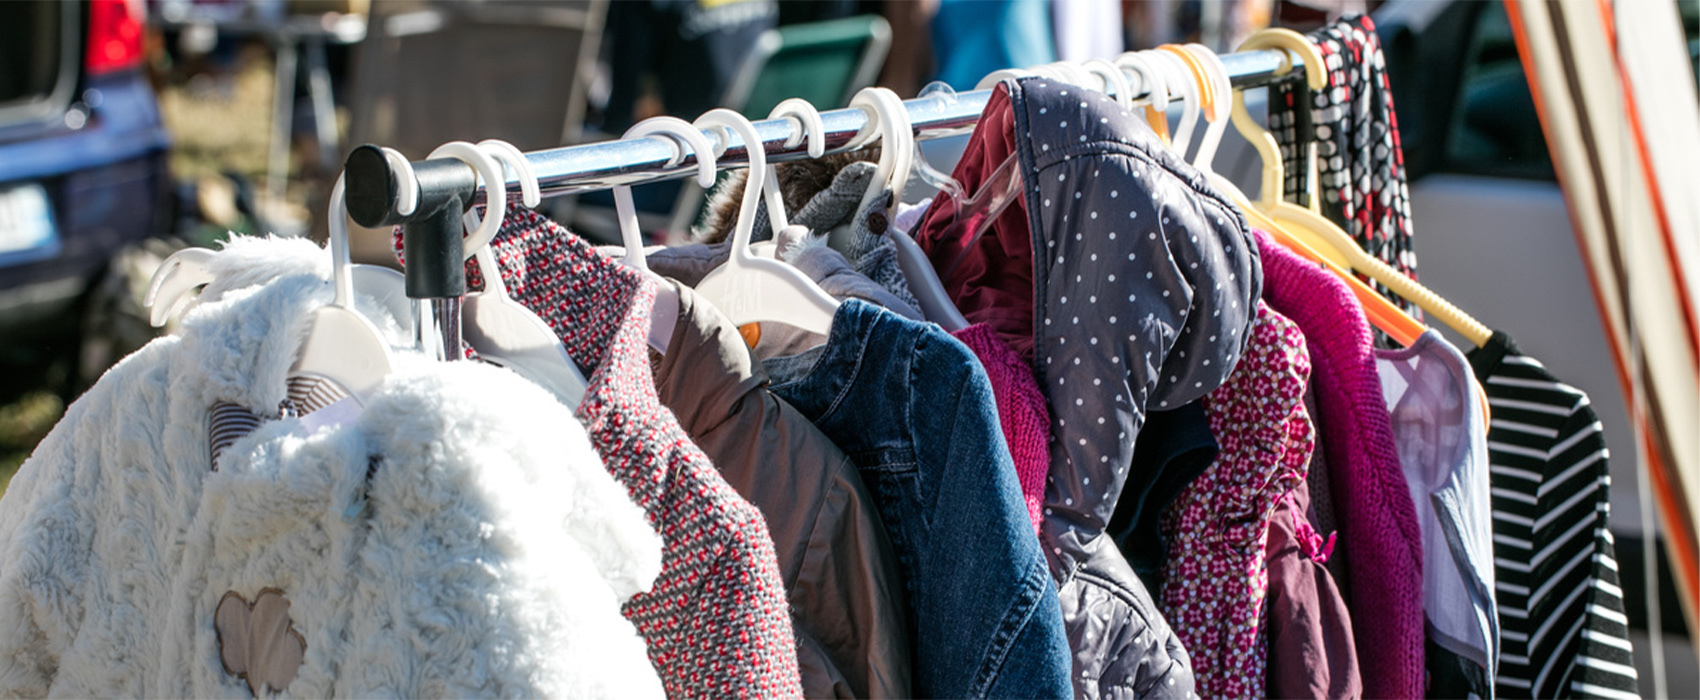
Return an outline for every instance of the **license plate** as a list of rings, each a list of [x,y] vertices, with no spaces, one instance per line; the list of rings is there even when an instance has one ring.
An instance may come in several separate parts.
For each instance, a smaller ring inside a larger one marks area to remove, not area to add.
[[[55,256],[59,253],[60,243],[50,202],[43,187],[35,182],[0,189],[0,265],[8,265]]]

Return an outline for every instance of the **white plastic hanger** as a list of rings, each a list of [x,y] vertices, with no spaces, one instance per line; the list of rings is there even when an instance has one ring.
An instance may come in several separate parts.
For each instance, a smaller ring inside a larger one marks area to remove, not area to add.
[[[697,126],[710,128],[724,126],[739,136],[746,145],[750,170],[733,235],[733,244],[727,262],[711,271],[698,283],[695,290],[738,325],[764,321],[780,322],[822,335],[828,334],[839,303],[799,270],[780,261],[755,257],[750,248],[755,208],[760,205],[767,175],[765,149],[751,122],[733,110],[716,108],[696,119]]]
[[[1214,98],[1206,115],[1207,127],[1193,160],[1193,165],[1207,176],[1213,174],[1213,159],[1230,120],[1233,90],[1226,67],[1215,52],[1201,44],[1189,43],[1182,47],[1197,57],[1213,87]]]
[[[206,248],[192,247],[177,251],[163,261],[151,278],[143,300],[144,307],[150,310],[149,323],[154,327],[163,327],[174,313],[187,310],[196,301],[192,293],[215,281],[209,265],[217,252]],[[355,291],[376,300],[387,308],[410,336],[411,317],[405,292],[405,277],[392,268],[377,265],[353,264],[350,270]],[[383,152],[392,167],[405,174],[411,175],[411,165],[399,151],[384,147]],[[402,188],[398,210],[405,215],[412,212],[417,205],[417,190]]]
[[[859,91],[850,104],[869,113],[869,122],[878,126],[877,135],[884,145],[880,163],[887,163],[887,154],[893,154],[890,176],[893,202],[901,201],[902,188],[908,177],[915,153],[915,142],[912,124],[902,100],[890,89],[879,87],[870,87]],[[908,234],[890,226],[884,235],[893,241],[897,260],[912,293],[920,304],[923,316],[948,331],[958,331],[970,324],[953,303],[926,255]],[[878,194],[870,189],[870,195],[865,195],[860,210],[864,210]],[[876,170],[875,188],[881,184]]]
[[[388,343],[371,321],[352,308],[353,284],[349,258],[344,177],[339,176],[331,194],[329,227],[329,245],[332,261],[333,303],[317,308],[290,374],[294,376],[315,376],[330,380],[349,392],[357,402],[364,404],[393,366]]]
[[[588,382],[550,326],[533,312],[509,296],[492,248],[486,244],[473,252],[484,281],[484,291],[465,296],[463,309],[464,331],[467,343],[478,352],[482,360],[507,368],[549,391],[567,407],[577,409],[588,387]],[[538,181],[523,153],[507,142],[493,139],[477,143],[478,148],[515,171],[521,184],[522,204],[534,208],[541,200]],[[498,176],[495,182],[486,179],[487,203],[486,215],[500,222],[505,207],[494,202],[506,202],[505,177]],[[477,230],[483,225],[474,209],[467,212],[465,219],[468,229]]]
[[[901,201],[902,191],[907,182],[908,164],[914,150],[903,146],[912,142],[902,138],[891,125],[892,120],[881,117],[898,113],[903,114],[906,120],[907,114],[896,94],[887,88],[869,87],[861,90],[851,99],[850,107],[861,109],[868,117],[864,131],[852,138],[852,144],[859,148],[877,140],[883,145],[875,173],[857,207],[858,212],[864,211],[889,189],[892,203]],[[894,111],[888,106],[893,100],[899,107]]]
[[[651,325],[648,342],[657,352],[666,353],[678,318],[680,303],[676,289],[671,282],[661,279],[647,268],[641,230],[629,186],[618,186],[613,189],[624,249],[621,263],[657,280],[657,293],[651,315]],[[643,120],[629,129],[622,138],[638,138],[656,135],[668,137],[675,151],[668,165],[675,165],[682,161],[687,144],[697,158],[697,183],[706,190],[714,184],[717,168],[715,147],[697,126],[676,117],[659,116]]]
[[[1158,69],[1140,52],[1127,52],[1118,57],[1114,62],[1117,66],[1130,71],[1139,76],[1140,81],[1139,89],[1146,94],[1147,103],[1145,107],[1146,121],[1166,143],[1169,139],[1166,114],[1170,99],[1169,90],[1162,71]]]
[[[1183,107],[1182,117],[1170,143],[1172,149],[1184,158],[1191,143],[1193,133],[1201,113],[1200,95],[1197,84],[1193,79],[1189,68],[1181,58],[1164,50],[1148,50],[1147,54],[1157,68],[1165,73],[1165,79],[1171,101],[1178,99],[1182,101]]]
[[[787,148],[793,148],[807,140],[807,152],[811,158],[821,158],[825,149],[825,127],[819,112],[810,102],[801,98],[789,98],[776,105],[769,115],[769,119],[786,118],[794,122],[796,128],[785,143]],[[789,226],[788,219],[778,181],[777,169],[774,164],[768,163],[764,189],[772,232],[776,233]]]
[[[1126,109],[1132,107],[1132,90],[1126,76],[1121,69],[1104,59],[1090,59],[1082,64],[1083,68],[1097,76],[1103,82],[1103,92],[1112,93],[1119,105]]]
[[[1001,69],[992,72],[980,80],[975,87],[976,91],[990,88],[1001,82],[1007,78],[1021,78],[1036,75],[1034,72],[1023,69]]]
[[[697,184],[705,189],[714,186],[716,171],[716,155],[712,145],[699,128],[677,117],[659,116],[643,120],[632,126],[621,138],[628,139],[659,135],[669,136],[676,152],[669,164],[674,166],[685,156],[684,145],[689,145],[698,162]],[[629,185],[621,185],[613,188],[617,216],[620,223],[621,236],[625,251],[622,262],[629,267],[645,272],[649,271],[645,258],[641,229]]]

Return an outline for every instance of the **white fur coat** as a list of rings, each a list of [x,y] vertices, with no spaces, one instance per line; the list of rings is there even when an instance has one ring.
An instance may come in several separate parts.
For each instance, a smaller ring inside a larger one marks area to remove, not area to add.
[[[304,659],[284,695],[307,697],[505,696],[658,697],[663,693],[641,638],[620,613],[620,603],[648,587],[661,568],[661,542],[622,488],[606,472],[571,413],[542,390],[501,369],[470,362],[436,363],[405,356],[354,421],[313,431],[296,418],[273,419],[225,450],[215,473],[208,459],[208,408],[222,400],[274,417],[311,310],[329,300],[327,254],[304,242],[241,238],[221,253],[214,266],[220,277],[185,320],[181,335],[159,339],[124,360],[75,403],[14,478],[0,504],[0,697],[248,697],[249,685],[225,670],[213,613],[230,590],[253,602],[263,589],[278,589],[289,601],[290,628],[304,643]]]

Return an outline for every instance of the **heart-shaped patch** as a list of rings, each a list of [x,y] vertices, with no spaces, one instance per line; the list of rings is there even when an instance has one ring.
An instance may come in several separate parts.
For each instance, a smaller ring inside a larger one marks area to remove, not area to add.
[[[237,591],[228,591],[222,598],[215,612],[215,627],[219,643],[221,661],[227,673],[246,680],[252,693],[259,698],[264,690],[281,691],[294,679],[303,660],[306,644],[302,635],[293,628],[289,613],[290,603],[281,590],[266,587],[251,604]]]

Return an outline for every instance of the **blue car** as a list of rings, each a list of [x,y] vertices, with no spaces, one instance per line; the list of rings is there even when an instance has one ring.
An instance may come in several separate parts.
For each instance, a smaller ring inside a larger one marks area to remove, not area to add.
[[[40,368],[77,351],[84,301],[119,248],[164,230],[169,206],[168,135],[163,127],[156,98],[144,70],[144,0],[6,0],[0,3],[0,368],[16,378],[20,368]]]

